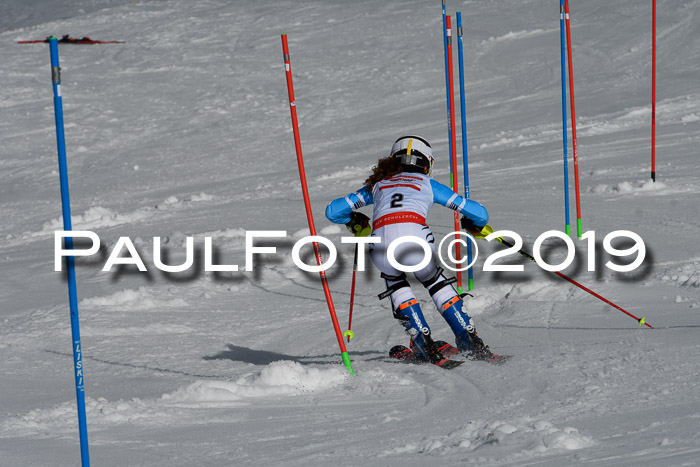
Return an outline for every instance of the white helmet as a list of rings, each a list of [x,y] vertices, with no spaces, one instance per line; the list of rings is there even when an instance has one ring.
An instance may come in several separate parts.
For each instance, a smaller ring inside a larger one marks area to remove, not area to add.
[[[396,157],[400,159],[405,171],[420,173],[430,176],[432,171],[434,160],[431,147],[427,140],[419,136],[413,135],[399,137],[393,145],[391,151],[390,156]]]

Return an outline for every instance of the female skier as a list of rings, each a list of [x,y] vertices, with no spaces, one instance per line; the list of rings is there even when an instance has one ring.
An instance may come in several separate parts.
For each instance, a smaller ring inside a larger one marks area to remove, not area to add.
[[[432,204],[437,203],[462,214],[462,226],[471,233],[479,234],[488,221],[488,212],[481,204],[463,198],[447,187],[430,178],[434,162],[430,145],[422,136],[401,136],[393,145],[389,157],[380,159],[360,190],[333,201],[326,207],[325,215],[331,222],[345,224],[353,235],[365,236],[370,234],[369,217],[354,210],[374,203],[371,234],[381,239],[380,243],[370,244],[369,249],[372,260],[386,282],[387,290],[379,295],[380,300],[390,295],[394,316],[403,325],[411,340],[411,348],[419,357],[435,363],[444,359],[430,335],[430,329],[405,274],[390,264],[387,254],[387,247],[398,237],[413,236],[426,240],[435,254],[434,237],[425,219]],[[463,301],[452,285],[454,278],[448,279],[432,259],[425,267],[414,272],[415,277],[426,287],[437,308],[455,335],[457,348],[472,358],[483,359],[492,355],[477,334],[471,319],[464,310]],[[394,256],[401,264],[408,267],[420,264],[425,256],[424,250],[413,242],[405,242],[396,248]]]

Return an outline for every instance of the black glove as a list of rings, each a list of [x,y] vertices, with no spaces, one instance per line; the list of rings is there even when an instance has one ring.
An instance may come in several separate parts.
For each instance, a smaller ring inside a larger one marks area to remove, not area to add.
[[[482,229],[478,227],[473,223],[473,221],[465,216],[462,216],[460,220],[461,227],[465,230],[471,233],[479,233]]]
[[[370,235],[372,230],[370,218],[364,214],[359,212],[351,212],[351,220],[345,225],[349,232],[355,236],[364,237]]]

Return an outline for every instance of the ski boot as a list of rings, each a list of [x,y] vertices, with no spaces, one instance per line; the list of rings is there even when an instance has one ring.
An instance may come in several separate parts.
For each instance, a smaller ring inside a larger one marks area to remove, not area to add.
[[[440,352],[439,345],[434,341],[430,335],[423,335],[424,345],[424,349],[427,354],[427,358],[423,357],[424,358],[431,363],[436,364],[444,360],[445,356]],[[417,354],[418,352],[415,344],[413,339],[412,339],[409,347],[411,351]]]
[[[492,354],[488,347],[478,335],[470,317],[463,311],[463,302],[459,296],[455,296],[442,305],[442,315],[454,333],[456,338],[456,347],[462,353],[467,353],[472,359],[485,359],[490,358]]]
[[[395,312],[395,317],[400,320],[411,340],[410,345],[410,350],[416,354],[416,356],[432,363],[442,361],[443,357],[438,350],[430,335],[430,330],[423,315],[419,304],[416,299],[411,299],[399,305]]]

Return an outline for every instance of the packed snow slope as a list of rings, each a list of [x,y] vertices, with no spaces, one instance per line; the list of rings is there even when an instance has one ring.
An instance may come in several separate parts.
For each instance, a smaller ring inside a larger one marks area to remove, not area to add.
[[[449,172],[440,4],[415,0],[334,2],[310,1],[78,1],[63,10],[46,0],[8,3],[0,27],[0,239],[0,465],[78,465],[79,453],[66,282],[53,268],[53,231],[62,229],[48,45],[17,45],[16,41],[66,34],[128,43],[102,46],[60,46],[73,229],[96,231],[103,245],[98,255],[76,261],[91,459],[95,465],[441,465],[518,466],[602,465],[669,466],[696,465],[700,456],[700,288],[698,234],[700,111],[700,0],[658,1],[657,183],[650,183],[651,2],[572,1],[571,8],[583,228],[597,232],[595,248],[576,239],[576,262],[563,272],[655,326],[652,330],[516,254],[498,262],[524,264],[525,272],[485,273],[483,260],[500,247],[481,241],[474,296],[466,301],[482,336],[495,352],[514,356],[505,366],[469,362],[452,371],[388,361],[388,348],[408,340],[386,304],[377,300],[384,282],[373,267],[359,274],[352,327],[357,335],[348,345],[356,376],[349,376],[342,365],[318,276],[301,272],[291,261],[292,244],[307,233],[289,114],[279,34],[288,34],[310,195],[319,233],[336,243],[340,258],[328,276],[343,330],[347,322],[353,247],[339,243],[345,229],[331,225],[321,216],[326,203],[360,187],[372,166],[401,134],[419,133],[431,141],[438,158],[434,177],[447,185]],[[558,4],[533,0],[448,2],[448,12],[463,11],[471,196],[489,209],[493,228],[519,232],[528,250],[543,231],[564,229],[561,103]],[[614,259],[603,250],[603,237],[616,229],[640,234],[648,250],[643,264],[633,273],[615,273],[604,265]],[[257,257],[253,273],[244,271],[246,230],[284,230],[288,238],[259,243],[277,247],[277,253]],[[100,271],[119,238],[131,237],[148,270],[127,266]],[[154,266],[153,237],[160,237],[165,263],[182,264],[187,237],[194,237],[195,264],[187,273],[163,273]],[[217,263],[240,265],[240,273],[204,272],[204,237],[211,237]],[[420,284],[415,285],[437,339],[452,339]],[[428,220],[439,238],[452,230],[452,213],[436,206]],[[544,247],[552,264],[564,259],[563,242],[550,238]],[[588,272],[588,253],[596,260],[596,272]],[[575,227],[574,192],[571,188],[572,223]]]

